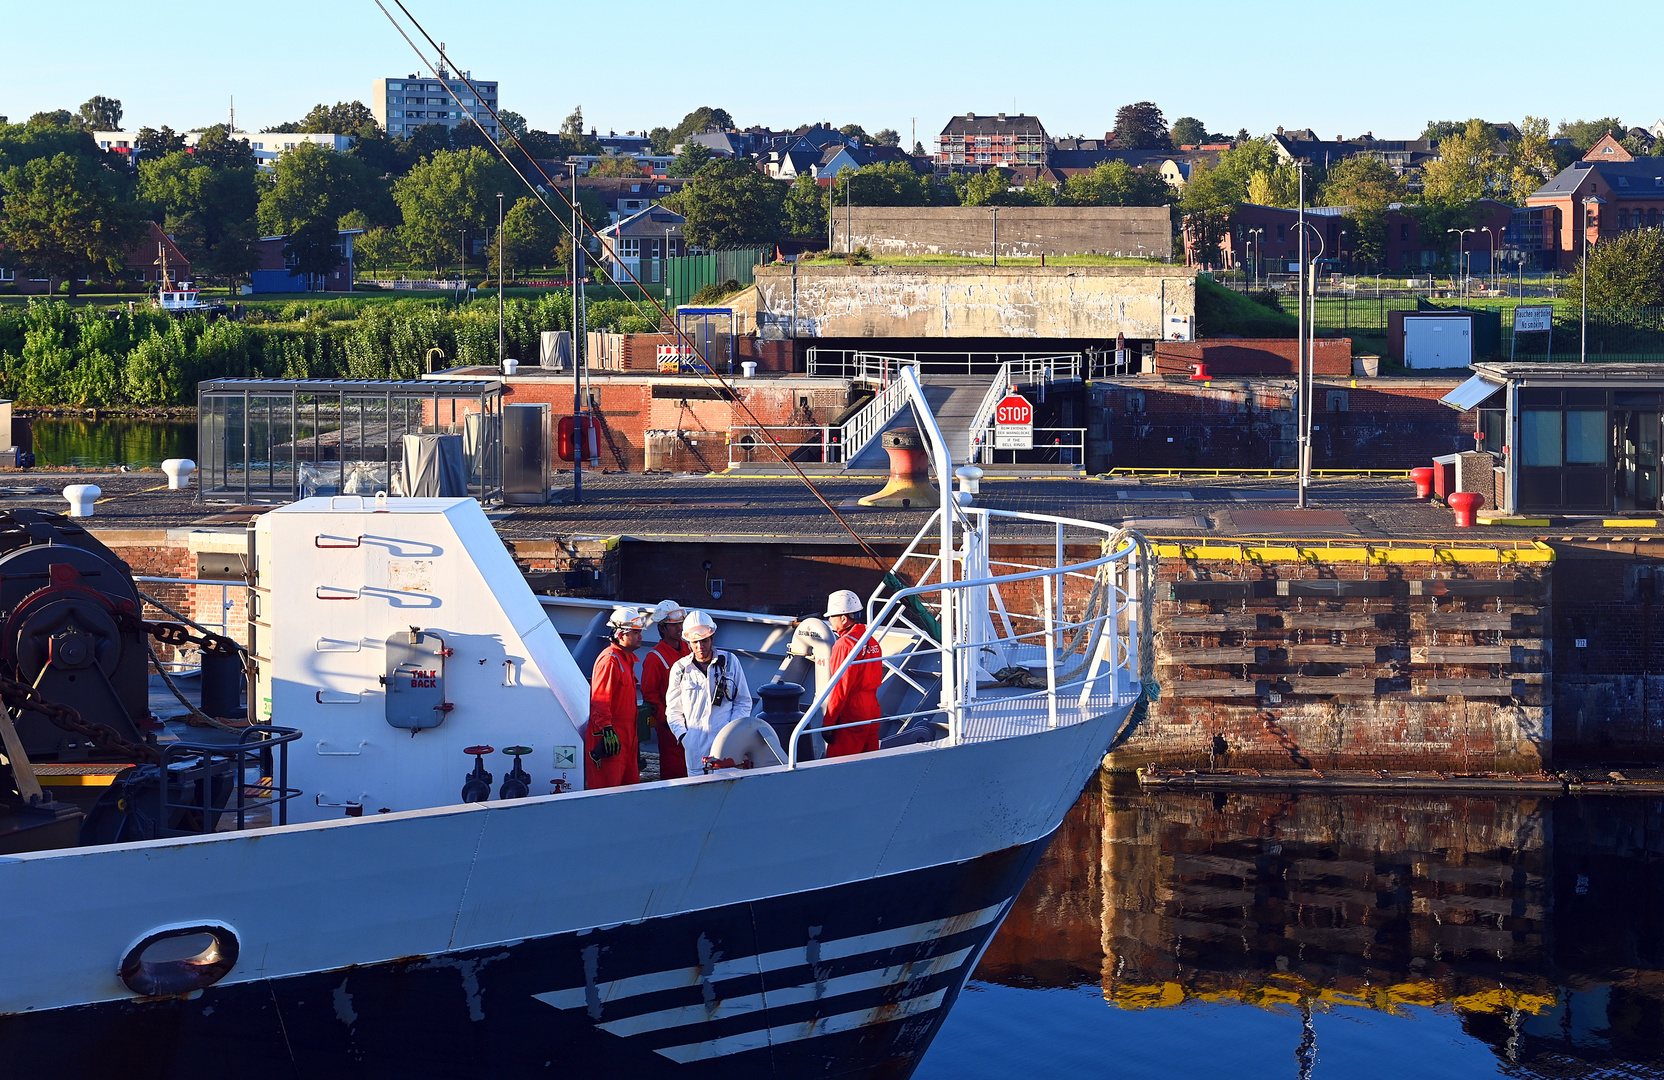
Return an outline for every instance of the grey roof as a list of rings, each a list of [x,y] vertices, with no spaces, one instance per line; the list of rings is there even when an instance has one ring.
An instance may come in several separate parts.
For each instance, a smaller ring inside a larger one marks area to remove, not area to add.
[[[1157,150],[1075,149],[1055,149],[1049,156],[1049,163],[1053,168],[1076,169],[1089,169],[1106,162],[1120,161],[1135,167],[1160,162],[1175,156],[1171,151]]]
[[[1533,193],[1532,197],[1573,193],[1586,179],[1592,169],[1620,198],[1629,197],[1656,199],[1664,197],[1664,157],[1639,157],[1631,161],[1579,161],[1571,164]]]
[[[619,237],[645,226],[653,226],[653,235],[662,234],[664,227],[680,228],[685,222],[685,217],[660,205],[655,204],[630,216],[621,219],[613,225],[601,230],[601,234]]]
[[[1025,114],[1013,114],[981,115],[971,113],[955,116],[942,128],[941,135],[1012,134],[1032,134],[1044,136],[1045,131],[1038,117]]]

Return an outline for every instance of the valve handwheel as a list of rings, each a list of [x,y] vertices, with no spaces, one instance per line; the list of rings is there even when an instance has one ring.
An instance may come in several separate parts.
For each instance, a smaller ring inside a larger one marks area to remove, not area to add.
[[[465,748],[464,753],[470,755],[483,755],[495,752],[495,749],[491,746],[482,744]]]

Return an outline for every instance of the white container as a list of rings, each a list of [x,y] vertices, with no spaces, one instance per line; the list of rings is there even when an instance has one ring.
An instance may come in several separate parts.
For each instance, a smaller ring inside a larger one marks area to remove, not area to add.
[[[746,361],[741,363],[743,377],[748,378],[756,377],[757,363],[752,361]]]
[[[161,464],[161,469],[167,477],[169,490],[183,490],[188,488],[191,475],[196,471],[196,463],[190,459],[166,459]]]
[[[91,517],[94,512],[94,506],[102,493],[99,486],[88,484],[66,486],[62,493],[69,504],[69,517],[74,518]]]

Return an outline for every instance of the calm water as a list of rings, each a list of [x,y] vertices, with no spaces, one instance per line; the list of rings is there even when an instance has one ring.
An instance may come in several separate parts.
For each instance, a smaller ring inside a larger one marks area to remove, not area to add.
[[[1664,1077],[1664,799],[1120,794],[1089,792],[1076,807],[915,1075],[923,1080],[1020,1077],[1207,1078]]]
[[[119,419],[36,418],[32,420],[34,451],[39,465],[70,465],[87,467],[142,466],[155,467],[168,458],[197,458],[197,428],[194,421],[158,421]]]

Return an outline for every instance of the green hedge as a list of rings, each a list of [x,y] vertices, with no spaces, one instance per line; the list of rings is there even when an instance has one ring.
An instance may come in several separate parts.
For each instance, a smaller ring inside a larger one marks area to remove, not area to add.
[[[154,310],[97,309],[48,300],[0,311],[0,394],[23,405],[156,406],[195,404],[197,382],[218,377],[417,378],[429,348],[439,347],[452,367],[497,362],[497,316],[495,298],[449,309],[414,299],[362,306],[342,320],[343,310],[314,310],[299,302],[292,323],[257,324],[190,316],[179,320]],[[552,291],[536,299],[511,299],[505,303],[504,330],[510,356],[536,358],[542,331],[571,329],[571,294]],[[591,329],[648,330],[654,325],[625,300],[590,301],[586,309]]]

